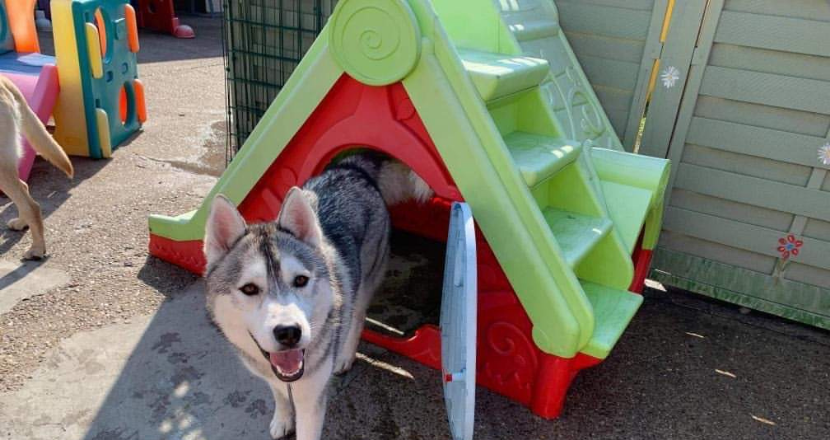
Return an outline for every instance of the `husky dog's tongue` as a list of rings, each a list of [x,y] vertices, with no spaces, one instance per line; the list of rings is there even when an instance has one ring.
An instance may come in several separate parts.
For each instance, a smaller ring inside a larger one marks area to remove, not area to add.
[[[269,360],[273,368],[279,379],[285,382],[291,382],[300,378],[303,374],[304,362],[304,350],[300,349],[292,349],[269,354]]]

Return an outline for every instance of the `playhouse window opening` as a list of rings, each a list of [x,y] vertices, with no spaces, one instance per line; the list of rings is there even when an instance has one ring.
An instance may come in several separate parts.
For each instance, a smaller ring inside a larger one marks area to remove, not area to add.
[[[445,241],[438,241],[395,227],[395,215],[393,214],[393,228],[390,241],[391,254],[383,284],[376,292],[367,314],[366,328],[388,336],[404,338],[412,336],[416,330],[424,325],[438,325],[440,318],[446,245]],[[407,216],[429,216],[431,211],[423,209],[408,209],[418,204],[406,203],[389,208],[399,216],[403,208]],[[332,165],[353,154],[366,152],[366,149],[352,149],[337,155],[332,162]]]

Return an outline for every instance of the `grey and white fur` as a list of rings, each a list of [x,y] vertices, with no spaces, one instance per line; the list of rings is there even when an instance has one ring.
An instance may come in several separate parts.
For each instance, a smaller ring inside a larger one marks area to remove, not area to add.
[[[221,195],[214,198],[205,236],[207,302],[213,318],[250,370],[269,384],[276,402],[276,410],[270,425],[272,438],[281,438],[296,430],[297,440],[317,440],[321,437],[326,405],[326,388],[332,375],[348,371],[354,361],[368,306],[375,291],[383,281],[390,252],[390,218],[386,206],[412,198],[423,200],[431,194],[429,187],[408,168],[397,162],[375,155],[361,154],[346,158],[306,183],[302,189],[295,187],[288,191],[276,222],[248,225],[230,201]]]

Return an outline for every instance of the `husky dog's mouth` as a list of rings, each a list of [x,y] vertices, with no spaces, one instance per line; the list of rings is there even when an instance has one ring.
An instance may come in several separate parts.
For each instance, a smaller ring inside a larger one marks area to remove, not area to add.
[[[269,363],[273,372],[278,379],[287,383],[293,382],[301,378],[304,372],[304,349],[295,349],[285,350],[273,353],[267,351],[262,348],[251,333],[251,337],[259,349],[263,356]]]

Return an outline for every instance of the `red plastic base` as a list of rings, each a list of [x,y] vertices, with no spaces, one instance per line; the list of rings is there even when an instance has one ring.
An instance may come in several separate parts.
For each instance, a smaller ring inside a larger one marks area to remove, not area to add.
[[[186,39],[195,38],[195,33],[190,26],[180,24],[179,19],[175,16],[174,0],[139,0],[139,5],[137,13],[137,20],[140,27],[167,33],[171,34],[178,38],[182,38]]]
[[[175,264],[191,272],[199,275],[203,275],[206,262],[203,251],[203,244],[202,240],[185,241],[176,241],[150,233],[149,250],[150,254],[165,261]]]
[[[388,154],[407,164],[432,187],[437,196],[424,206],[410,203],[392,207],[391,212],[394,227],[436,240],[446,241],[451,203],[462,199],[404,88],[399,84],[382,87],[368,87],[344,75],[337,83],[240,205],[240,212],[250,222],[272,221],[279,212],[282,198],[291,186],[301,184],[324,168],[336,154],[356,146],[365,146]],[[598,364],[601,360],[583,355],[565,359],[543,353],[532,340],[532,324],[485,239],[477,230],[478,309],[477,383],[528,406],[538,415],[548,418],[556,417],[561,411],[568,387],[579,370]],[[424,326],[408,339],[391,338],[371,331],[364,332],[365,339],[434,368],[440,368],[440,331],[433,326]],[[200,241],[178,242],[151,235],[150,250],[153,255],[198,273],[202,272],[204,264]]]
[[[412,359],[425,365],[438,370],[442,370],[441,361],[441,338],[440,329],[433,325],[425,325],[418,329],[413,336],[407,339],[392,337],[370,330],[364,330],[362,337],[366,341],[385,348]]]
[[[653,250],[649,249],[644,249],[642,246],[643,232],[641,232],[632,258],[635,268],[634,278],[630,287],[629,286],[629,291],[641,294],[645,286],[645,280],[649,272],[653,254]]]

